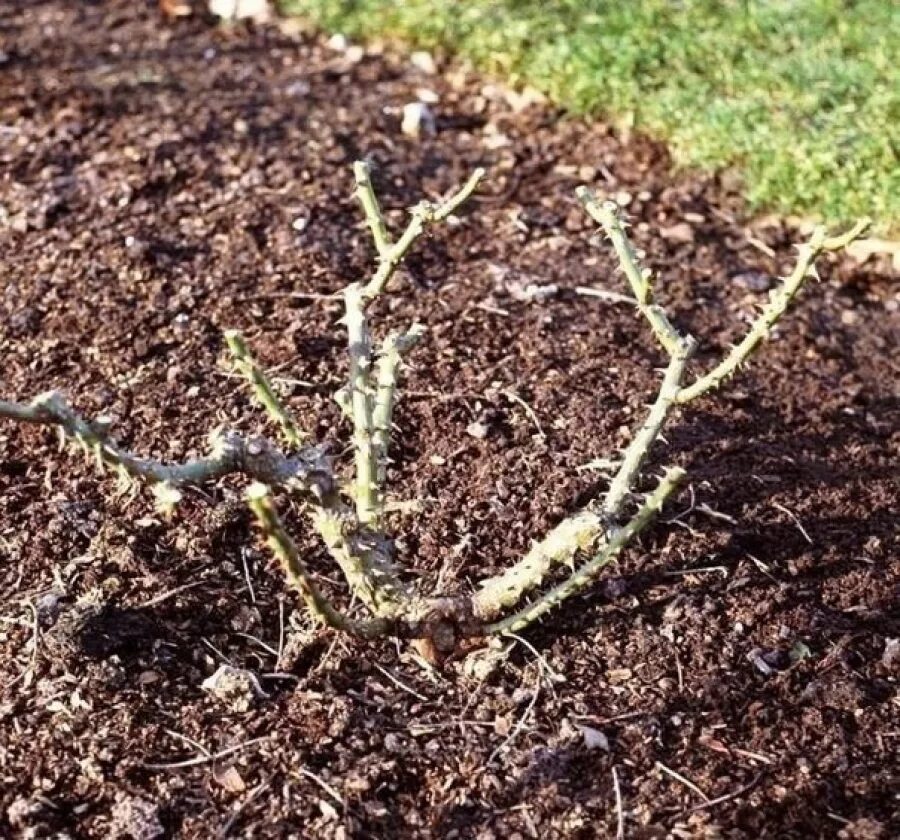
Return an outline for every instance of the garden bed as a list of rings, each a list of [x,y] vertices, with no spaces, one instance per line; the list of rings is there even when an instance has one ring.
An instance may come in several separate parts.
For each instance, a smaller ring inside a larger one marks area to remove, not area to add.
[[[114,482],[71,453],[59,454],[50,430],[0,425],[0,548],[4,622],[0,646],[0,832],[24,836],[29,827],[81,837],[210,835],[393,837],[615,836],[621,814],[629,837],[718,836],[887,838],[897,831],[897,597],[898,299],[888,263],[822,258],[821,274],[753,363],[723,392],[682,413],[652,464],[687,467],[690,486],[589,597],[571,600],[497,662],[469,658],[432,671],[401,646],[352,640],[312,627],[228,486],[187,496],[170,522],[155,513],[148,494],[117,496]],[[522,100],[454,66],[435,76],[399,57],[342,49],[282,29],[217,28],[197,19],[165,25],[154,4],[9,4],[0,22],[5,52],[1,98],[2,398],[23,400],[58,387],[87,415],[110,414],[118,439],[138,451],[176,460],[205,449],[206,433],[217,424],[253,431],[265,422],[224,362],[222,330],[239,328],[309,432],[342,453],[348,429],[330,395],[346,376],[338,290],[371,270],[373,251],[352,191],[351,162],[365,156],[393,224],[418,197],[445,194],[481,164],[489,174],[455,227],[441,228],[409,258],[392,294],[373,307],[376,331],[421,320],[429,334],[412,353],[400,399],[392,487],[399,501],[418,500],[420,512],[397,516],[398,558],[430,587],[459,588],[506,565],[604,483],[600,473],[579,468],[622,447],[658,386],[662,357],[632,306],[580,293],[582,287],[625,290],[611,254],[573,196],[582,181],[627,203],[634,238],[659,276],[658,295],[677,322],[703,342],[694,364],[702,369],[739,335],[806,233],[767,219],[748,227],[741,198],[715,177],[675,175],[663,147]],[[224,662],[256,672],[263,692],[223,704],[200,685]],[[436,134],[415,141],[400,132],[400,109],[425,88],[435,95]],[[334,575],[316,541],[294,529],[325,587]]]

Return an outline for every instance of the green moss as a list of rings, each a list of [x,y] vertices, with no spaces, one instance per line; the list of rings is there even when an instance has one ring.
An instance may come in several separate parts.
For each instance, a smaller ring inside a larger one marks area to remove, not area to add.
[[[732,167],[743,175],[752,206],[839,222],[868,213],[882,229],[900,224],[900,60],[900,8],[888,0],[744,0],[740,2],[725,0],[556,0],[405,0],[283,0],[284,9],[306,16],[324,28],[360,38],[389,34],[425,48],[451,48],[486,70],[535,86],[574,112],[600,114],[627,121],[668,141],[681,164],[706,168]]]

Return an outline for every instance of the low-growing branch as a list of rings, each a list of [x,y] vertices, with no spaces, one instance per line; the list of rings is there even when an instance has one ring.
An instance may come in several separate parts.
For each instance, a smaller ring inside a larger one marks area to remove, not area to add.
[[[666,500],[673,494],[683,479],[685,472],[680,468],[675,467],[667,470],[656,488],[646,499],[637,514],[623,526],[610,532],[604,545],[591,560],[583,564],[568,578],[545,593],[536,602],[525,607],[503,620],[487,625],[484,629],[486,636],[520,631],[574,595],[582,591],[595,580],[602,570],[617,557],[636,535],[642,532],[658,514]]]
[[[51,392],[36,397],[30,404],[0,402],[0,417],[58,428],[65,438],[81,446],[96,457],[100,464],[123,476],[143,480],[152,484],[163,483],[176,487],[204,484],[237,473],[267,484],[289,487],[304,498],[319,500],[334,494],[334,481],[330,462],[319,447],[309,447],[292,456],[286,456],[264,438],[246,439],[233,432],[212,434],[210,455],[178,464],[137,457],[120,446],[110,437],[106,424],[87,421],[70,408],[59,394]]]
[[[482,581],[473,597],[473,612],[480,620],[488,622],[497,617],[503,610],[515,607],[528,592],[541,585],[554,568],[574,562],[576,556],[580,553],[589,551],[603,534],[603,523],[600,516],[589,510],[583,510],[562,521],[541,540],[535,543],[522,559],[499,575]]]

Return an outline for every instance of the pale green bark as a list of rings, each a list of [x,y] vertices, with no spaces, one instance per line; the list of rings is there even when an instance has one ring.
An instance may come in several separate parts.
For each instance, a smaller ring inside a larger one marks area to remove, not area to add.
[[[227,330],[224,334],[227,346],[232,355],[235,369],[248,380],[256,398],[279,427],[286,442],[293,448],[299,448],[302,444],[304,436],[289,412],[279,399],[263,371],[252,357],[242,337],[237,331]]]

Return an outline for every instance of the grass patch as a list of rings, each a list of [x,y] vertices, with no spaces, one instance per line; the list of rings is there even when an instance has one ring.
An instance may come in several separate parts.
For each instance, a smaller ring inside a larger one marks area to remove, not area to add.
[[[752,207],[842,222],[864,214],[873,216],[881,229],[897,228],[900,218],[900,72],[896,46],[900,41],[900,9],[888,0],[743,0],[633,0],[624,3],[611,0],[405,0],[282,0],[285,10],[306,16],[324,28],[357,37],[395,36],[421,47],[452,49],[487,71],[533,85],[575,113],[606,114],[668,141],[679,163],[709,169],[731,166],[742,174]]]

